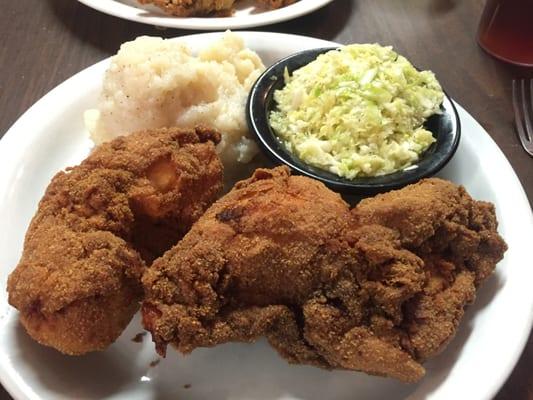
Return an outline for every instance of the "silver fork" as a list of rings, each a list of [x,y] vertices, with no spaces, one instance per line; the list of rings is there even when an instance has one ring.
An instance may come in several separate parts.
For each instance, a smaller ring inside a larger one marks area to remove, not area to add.
[[[512,95],[515,118],[515,123],[519,138],[524,149],[529,155],[533,156],[533,79],[528,80],[528,85],[526,79],[512,80]]]

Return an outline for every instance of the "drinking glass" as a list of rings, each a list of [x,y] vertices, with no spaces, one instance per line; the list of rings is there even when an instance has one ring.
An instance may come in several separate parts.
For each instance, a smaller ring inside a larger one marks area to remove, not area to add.
[[[483,49],[495,57],[507,62],[519,65],[528,66],[533,66],[533,0],[487,0],[479,25],[478,36],[478,42]]]

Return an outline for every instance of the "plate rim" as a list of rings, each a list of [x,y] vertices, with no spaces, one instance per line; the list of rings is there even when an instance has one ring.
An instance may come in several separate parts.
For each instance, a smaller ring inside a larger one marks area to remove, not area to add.
[[[14,154],[19,152],[31,143],[33,138],[38,136],[38,130],[26,137],[29,141],[21,139],[15,135],[19,126],[28,123],[33,113],[37,113],[46,105],[48,100],[56,97],[78,80],[83,81],[86,75],[99,68],[103,69],[111,59],[108,57],[85,68],[59,84],[38,100],[21,115],[6,132],[0,141],[0,159],[3,155]],[[524,329],[520,332],[519,339],[515,341],[514,351],[509,351],[507,361],[501,369],[497,379],[492,380],[485,388],[484,392],[479,398],[486,399],[492,398],[507,380],[514,368],[526,345],[533,323],[533,312],[525,320]],[[22,391],[21,387],[29,387],[20,375],[11,372],[17,369],[12,365],[6,354],[3,351],[0,355],[0,381],[7,391],[16,399],[40,399],[41,397],[30,388],[30,392]],[[460,116],[463,112],[480,127],[487,141],[499,155],[500,160],[507,169],[510,176],[515,182],[516,189],[520,192],[520,196],[515,200],[530,209],[529,220],[533,229],[533,213],[525,191],[511,164],[501,149],[480,123],[463,108],[459,103],[455,103]],[[334,45],[340,45],[338,43],[308,36],[259,31],[242,31],[237,33],[242,36],[245,42],[264,40],[269,36],[278,38],[282,42],[283,37],[289,39],[311,40],[319,46],[323,44]],[[209,38],[222,34],[222,32],[210,32],[176,37],[172,40],[193,40],[197,37]],[[0,171],[0,188],[7,175],[6,170]],[[5,316],[0,315],[0,320]],[[528,219],[526,215],[523,219]]]
[[[281,22],[297,18],[315,11],[325,6],[335,0],[300,0],[297,2],[281,8],[267,11],[256,14],[239,17],[234,16],[228,17],[183,17],[161,16],[147,16],[137,15],[134,10],[141,10],[133,6],[117,2],[116,0],[77,0],[82,4],[100,12],[116,17],[140,23],[162,27],[192,30],[200,30],[213,31],[227,29],[241,29],[257,27]]]

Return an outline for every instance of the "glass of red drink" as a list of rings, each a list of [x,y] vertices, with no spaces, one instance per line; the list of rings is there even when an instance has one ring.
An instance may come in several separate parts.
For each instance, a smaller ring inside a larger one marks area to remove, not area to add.
[[[478,33],[478,42],[482,48],[492,55],[504,61],[518,65],[529,66],[533,66],[533,0],[487,0],[480,22]]]

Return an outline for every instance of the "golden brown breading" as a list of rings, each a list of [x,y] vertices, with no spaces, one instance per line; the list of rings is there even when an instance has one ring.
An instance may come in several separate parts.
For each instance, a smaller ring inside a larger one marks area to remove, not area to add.
[[[140,281],[146,261],[150,261],[176,242],[215,199],[222,186],[222,168],[214,146],[220,139],[219,133],[202,128],[192,130],[164,129],[136,133],[99,146],[80,165],[59,173],[52,179],[27,232],[21,261],[8,279],[9,303],[20,310],[20,319],[28,332],[35,340],[69,354],[80,354],[105,348],[118,337],[138,308],[142,293]],[[171,229],[172,235],[160,244],[149,236],[159,237]]]
[[[236,0],[137,0],[142,4],[152,4],[162,9],[165,13],[179,17],[206,16],[211,14],[226,15],[231,15],[233,11],[233,5]]]
[[[301,177],[290,177],[287,168],[270,170],[258,169],[250,179],[237,183],[234,189],[211,207],[180,243],[155,262],[144,278],[147,301],[144,305],[144,321],[163,354],[166,343],[174,341],[181,351],[188,352],[198,346],[209,346],[233,340],[253,340],[275,325],[273,337],[277,334],[284,340],[292,340],[289,351],[300,352],[302,357],[320,360],[301,340],[292,304],[300,312],[298,305],[306,301],[310,292],[320,288],[323,277],[314,272],[324,263],[330,269],[322,271],[324,275],[335,274],[337,266],[334,260],[327,264],[321,258],[335,254],[336,238],[346,226],[350,216],[348,207],[339,195],[327,190],[321,183]],[[154,319],[151,314],[162,316]]]
[[[143,324],[151,333],[160,354],[165,354],[167,344],[172,343],[180,352],[187,353],[201,346],[211,346],[230,341],[252,341],[265,335],[273,347],[289,362],[311,364],[319,367],[358,370],[411,382],[419,380],[425,373],[422,362],[439,351],[453,336],[466,304],[473,300],[477,284],[491,272],[506,246],[497,234],[494,210],[485,203],[473,201],[462,188],[440,180],[428,180],[405,189],[364,201],[351,212],[341,198],[317,182],[303,177],[291,177],[285,167],[271,170],[257,170],[251,179],[238,183],[232,191],[213,205],[184,238],[146,271],[143,278],[146,299],[143,304]]]
[[[494,206],[486,202],[473,200],[463,187],[444,180],[434,178],[425,180],[400,190],[387,193],[362,201],[353,211],[357,225],[377,224],[390,228],[397,234],[402,246],[424,260],[425,282],[424,290],[406,304],[403,316],[403,328],[409,334],[411,351],[418,360],[423,361],[438,354],[453,337],[464,312],[464,307],[475,299],[476,288],[492,273],[498,261],[502,258],[507,246],[497,232],[497,223]]]
[[[162,9],[165,13],[180,17],[197,17],[213,15],[220,16],[228,16],[233,14],[234,10],[233,6],[236,0],[138,0],[140,4],[152,4]],[[287,6],[295,2],[297,0],[257,0],[259,6],[269,9],[275,9]]]

